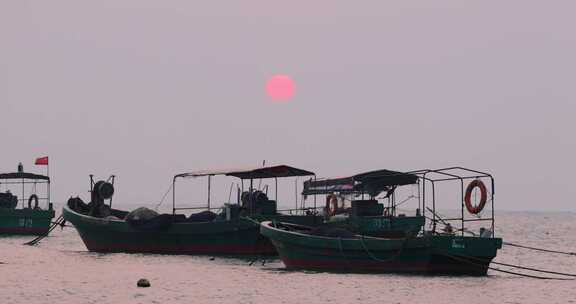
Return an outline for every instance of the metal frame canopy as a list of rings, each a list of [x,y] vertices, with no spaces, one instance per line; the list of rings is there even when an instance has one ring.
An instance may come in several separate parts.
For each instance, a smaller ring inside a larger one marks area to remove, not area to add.
[[[328,179],[312,180],[304,182],[304,189],[302,193],[304,195],[327,194],[335,192],[346,193],[361,193],[365,192],[370,193],[378,192],[388,190],[392,187],[405,185],[416,184],[418,181],[418,176],[413,174],[387,170],[379,170],[362,173],[349,177]]]
[[[48,176],[40,175],[31,173],[21,172],[16,172],[12,173],[0,173],[0,180],[19,179],[40,180],[44,180],[48,181],[50,180]]]
[[[47,202],[49,208],[51,208],[50,197],[50,179],[48,176],[25,172],[12,172],[10,173],[0,173],[0,185],[22,185],[21,192],[21,197],[18,198],[18,201],[22,203],[22,207],[25,208],[24,203],[28,200],[25,196],[25,184],[33,184],[33,190],[36,195],[36,184],[46,184],[46,197],[39,197],[38,200]]]
[[[276,185],[275,189],[276,195],[276,201],[278,197],[278,178],[309,176],[315,176],[315,173],[310,171],[281,164],[279,165],[260,167],[249,167],[241,169],[202,170],[178,174],[174,176],[172,186],[172,201],[173,214],[175,214],[176,210],[182,210],[199,209],[197,208],[176,208],[176,180],[179,178],[189,178],[208,177],[208,186],[207,209],[211,210],[211,177],[213,176],[222,175],[235,177],[242,180],[242,191],[244,191],[244,180],[250,180],[249,192],[253,191],[253,181],[256,179],[263,179],[274,178]]]
[[[176,178],[199,177],[208,176],[223,175],[236,177],[242,179],[254,179],[277,178],[287,177],[306,176],[312,176],[316,173],[286,165],[274,165],[276,166],[256,167],[250,167],[242,169],[207,170],[203,170],[179,174],[173,177]]]
[[[460,221],[460,227],[461,235],[464,236],[466,222],[489,221],[491,224],[492,238],[495,234],[495,209],[494,211],[495,180],[492,174],[485,172],[458,166],[438,169],[423,169],[409,172],[419,176],[421,182],[421,204],[424,217],[427,210],[431,211],[433,217],[432,222],[433,227],[431,231],[435,232],[437,224],[453,221]],[[489,181],[488,189],[490,189],[490,193],[488,194],[490,206],[490,212],[489,216],[484,217],[479,214],[471,218],[466,216],[465,211],[465,181],[484,179]],[[436,213],[436,187],[441,183],[454,182],[460,185],[460,217],[448,218],[440,218]],[[431,198],[432,208],[430,209],[426,205],[431,199],[427,198],[426,183],[431,187]]]

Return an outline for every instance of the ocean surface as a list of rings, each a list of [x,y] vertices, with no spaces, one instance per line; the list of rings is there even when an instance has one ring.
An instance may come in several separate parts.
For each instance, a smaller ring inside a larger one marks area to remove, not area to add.
[[[375,274],[342,274],[284,271],[281,261],[273,259],[250,265],[248,260],[215,257],[129,254],[97,254],[87,252],[74,228],[59,229],[35,247],[21,245],[32,237],[0,237],[0,304],[56,303],[60,304],[95,303],[248,303],[438,303],[576,303],[576,281],[543,280],[512,275],[491,270],[487,277],[464,277]],[[496,215],[496,234],[509,242],[572,252],[576,251],[576,213],[501,212]],[[504,246],[495,261],[565,272],[576,273],[576,256],[543,253]],[[148,278],[152,284],[151,288],[136,288],[136,281],[141,278]],[[493,265],[502,269],[510,268]]]

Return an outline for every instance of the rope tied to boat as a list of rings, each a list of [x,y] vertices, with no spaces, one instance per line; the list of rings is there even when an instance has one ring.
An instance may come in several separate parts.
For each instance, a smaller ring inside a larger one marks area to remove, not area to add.
[[[173,187],[173,183],[170,183],[170,185],[168,189],[164,194],[159,203],[155,206],[154,210],[157,211],[158,211],[158,209],[163,203],[168,194],[170,193]]]
[[[338,237],[338,243],[340,252],[342,256],[343,257],[346,264],[349,269],[353,269],[352,268],[348,260],[348,257],[345,255],[342,244],[342,238],[340,237]]]
[[[398,251],[388,259],[382,259],[378,258],[371,252],[369,250],[365,244],[364,239],[364,235],[361,235],[360,241],[363,248],[369,257],[375,261],[385,263],[393,261],[397,258],[398,258],[405,248],[405,244],[407,243],[408,238],[404,238],[402,243]]]
[[[561,272],[546,270],[523,266],[506,263],[494,261],[490,262],[493,264],[504,266],[521,269],[526,270],[543,273],[560,275],[572,277],[576,277],[576,274]],[[479,261],[486,261],[482,259],[477,257],[469,256],[465,256],[466,258]]]
[[[557,250],[548,249],[540,248],[529,246],[518,244],[506,242],[501,243],[504,245],[531,250],[551,253],[567,255],[572,256],[576,256],[576,252],[561,251]],[[425,208],[430,211],[434,216],[434,218],[425,217],[433,223],[435,223],[438,219],[438,223],[445,225],[449,225],[443,218],[428,207]],[[463,231],[464,233],[468,233],[474,236],[476,236],[475,232],[465,229],[460,229],[457,231]]]
[[[32,246],[36,245],[42,240],[50,234],[56,227],[61,226],[59,227],[64,227],[66,221],[62,215],[58,217],[56,221],[52,223],[48,231],[44,234],[39,236],[31,241],[28,242],[23,245],[26,245]]]
[[[259,226],[260,226],[261,222],[254,219],[248,216],[241,216],[240,219],[247,220]]]
[[[264,266],[268,260],[260,253],[259,252],[255,259],[251,260],[248,265],[251,266],[255,264],[256,262],[261,261],[261,265]],[[254,219],[248,216],[241,216],[240,219],[249,221],[258,226],[260,226],[261,222]],[[259,232],[258,234],[259,236],[252,244],[252,249],[256,252],[258,241],[262,236]]]
[[[532,250],[537,251],[552,253],[568,255],[572,256],[576,256],[576,252],[570,252],[560,251],[548,249],[539,248],[522,245],[513,243],[505,242],[502,243],[505,245],[515,247]]]
[[[546,277],[521,273],[508,270],[504,270],[499,268],[494,267],[486,266],[470,261],[471,260],[485,261],[481,259],[476,257],[468,256],[461,255],[457,256],[443,252],[439,254],[457,261],[469,264],[476,267],[482,269],[486,267],[491,270],[519,276],[532,278],[546,280],[576,280],[571,278]],[[537,272],[567,276],[576,277],[576,275],[572,274],[550,271],[527,267],[509,264],[497,262],[491,262],[494,264],[532,271]]]

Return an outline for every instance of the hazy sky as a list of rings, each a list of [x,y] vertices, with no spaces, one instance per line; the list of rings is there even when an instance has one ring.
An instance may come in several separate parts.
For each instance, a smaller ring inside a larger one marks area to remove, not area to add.
[[[492,172],[497,180],[496,208],[506,210],[574,210],[576,161],[575,123],[576,35],[576,1],[382,1],[274,1],[270,0],[252,1],[41,1],[1,0],[0,7],[0,125],[2,132],[0,170],[13,171],[20,160],[32,171],[34,157],[50,155],[54,200],[61,201],[73,194],[87,195],[89,173],[118,175],[116,204],[159,201],[174,174],[185,170],[258,164],[264,159],[315,170],[320,176],[343,175],[379,168],[406,170],[462,165]],[[294,99],[288,104],[272,104],[265,95],[266,79],[278,73],[291,75],[298,88]]]

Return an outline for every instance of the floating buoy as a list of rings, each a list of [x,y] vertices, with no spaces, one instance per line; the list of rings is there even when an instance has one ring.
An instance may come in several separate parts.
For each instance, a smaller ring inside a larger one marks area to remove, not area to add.
[[[151,286],[150,282],[146,279],[143,278],[143,279],[138,280],[137,285],[139,287],[149,287]]]

